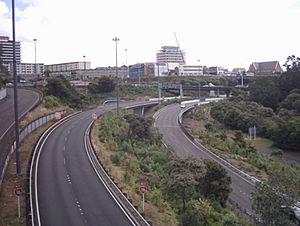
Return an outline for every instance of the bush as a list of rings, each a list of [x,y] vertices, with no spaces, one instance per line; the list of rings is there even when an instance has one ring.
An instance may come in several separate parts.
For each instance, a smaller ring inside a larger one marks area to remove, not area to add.
[[[59,100],[57,97],[51,95],[49,96],[44,97],[44,106],[47,108],[55,108],[59,106],[60,105]]]

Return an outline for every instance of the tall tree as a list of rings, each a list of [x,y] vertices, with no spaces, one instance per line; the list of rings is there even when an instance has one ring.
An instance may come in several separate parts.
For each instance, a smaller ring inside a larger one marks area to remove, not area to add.
[[[220,203],[223,207],[225,206],[231,190],[230,183],[231,185],[231,179],[227,174],[227,173],[223,167],[214,161],[209,160],[205,160],[204,162],[206,167],[206,173],[205,175],[200,182],[198,187],[199,187],[201,192],[205,197],[219,201]]]
[[[181,201],[182,207],[182,212],[186,211],[186,203],[193,197],[195,190],[196,186],[199,182],[201,178],[205,175],[205,166],[201,160],[196,159],[192,158],[183,159],[179,159],[175,158],[171,164],[168,183],[166,189],[169,196],[176,202]]]
[[[261,104],[266,107],[269,107],[273,109],[276,109],[280,100],[280,91],[278,83],[278,79],[277,77],[271,76],[267,77],[263,76],[264,77],[257,77],[251,81],[250,85],[249,83],[250,100],[254,101]]]

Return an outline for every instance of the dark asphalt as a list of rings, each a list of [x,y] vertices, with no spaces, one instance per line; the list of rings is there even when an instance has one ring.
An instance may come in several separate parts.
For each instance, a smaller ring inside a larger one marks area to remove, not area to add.
[[[211,157],[190,141],[182,131],[178,124],[177,118],[181,110],[179,105],[169,105],[171,106],[164,107],[159,113],[156,118],[155,123],[160,132],[163,136],[163,139],[166,145],[171,146],[178,155],[182,157],[186,157],[190,156],[197,157],[204,159],[211,159]],[[250,183],[245,179],[226,167],[225,168],[231,177],[232,183],[232,191],[230,197],[233,201],[238,203],[241,208],[247,210],[248,213],[252,213],[251,203],[250,198],[252,190],[253,192],[254,187],[253,183]]]
[[[13,89],[9,88],[7,91],[8,96],[4,100],[0,101],[0,176],[3,169],[12,144],[14,140],[13,134],[14,128],[13,129],[14,121],[14,102]],[[39,93],[31,90],[19,89],[18,94],[19,118],[25,115],[29,110],[33,108],[35,104],[37,104],[40,98]]]
[[[13,89],[10,88],[6,90],[8,95],[6,99],[0,102],[0,138],[4,134],[7,129],[14,123],[14,100]],[[20,117],[30,110],[38,101],[39,99],[39,95],[36,91],[22,89],[18,89],[18,99],[19,115]]]
[[[102,107],[95,110],[81,113],[68,121],[61,126],[52,133],[47,140],[41,152],[38,168],[38,194],[39,208],[41,219],[41,225],[47,226],[81,226],[85,225],[94,226],[123,226],[132,225],[125,215],[109,194],[102,183],[97,176],[93,169],[85,151],[84,140],[85,131],[92,119],[92,113],[100,114],[107,110],[108,107]]]

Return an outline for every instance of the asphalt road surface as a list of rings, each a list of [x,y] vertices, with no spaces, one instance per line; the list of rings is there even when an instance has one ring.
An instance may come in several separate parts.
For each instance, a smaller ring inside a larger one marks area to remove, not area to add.
[[[204,151],[187,138],[179,126],[177,118],[181,110],[180,105],[171,105],[166,107],[165,107],[160,111],[156,117],[155,124],[159,130],[163,137],[165,144],[171,146],[178,155],[182,157],[190,157],[188,156],[198,157],[204,159],[211,159],[211,157]],[[235,172],[231,170],[227,167],[225,168],[230,176],[231,176],[232,184],[231,183],[232,191],[230,197],[234,202],[238,203],[239,207],[251,214],[252,214],[251,202],[250,198],[251,192],[254,188],[254,183],[239,175]]]
[[[7,93],[8,95],[5,99],[0,101],[0,179],[1,175],[3,169],[11,146],[14,139],[10,136],[11,132],[7,131],[14,131],[14,102],[13,89],[7,89]],[[21,118],[24,115],[35,106],[38,102],[40,97],[39,93],[31,90],[19,89],[18,92],[19,117]]]
[[[0,138],[2,138],[2,135],[6,132],[8,128],[14,124],[14,100],[13,89],[9,88],[8,90],[7,88],[7,95],[6,99],[5,99],[0,102]],[[40,96],[37,92],[30,90],[22,89],[18,89],[18,100],[19,114],[20,118],[22,116],[30,110],[39,100]]]
[[[41,225],[45,226],[62,225],[83,226],[87,225],[92,226],[126,226],[132,224],[113,199],[97,176],[89,160],[85,149],[84,142],[85,131],[92,119],[92,114],[95,113],[98,115],[115,107],[116,106],[107,106],[81,113],[70,119],[59,127],[49,136],[44,145],[39,158],[37,178],[37,183],[38,199]]]

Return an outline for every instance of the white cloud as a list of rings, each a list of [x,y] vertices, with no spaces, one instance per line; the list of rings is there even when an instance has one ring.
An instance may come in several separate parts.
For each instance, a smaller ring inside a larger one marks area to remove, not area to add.
[[[300,46],[295,44],[300,38],[299,32],[296,28],[296,23],[300,18],[299,0],[188,0],[184,1],[174,0],[129,0],[125,1],[93,0],[78,1],[70,0],[17,0],[17,16],[18,20],[16,33],[18,38],[22,43],[22,58],[24,62],[33,62],[34,56],[33,38],[37,38],[37,58],[39,62],[54,63],[83,60],[84,54],[94,67],[99,66],[114,65],[114,45],[112,38],[117,35],[120,39],[119,46],[119,63],[125,63],[125,48],[128,49],[128,63],[155,61],[155,53],[163,45],[177,45],[173,33],[176,32],[181,47],[186,53],[188,63],[197,63],[198,58],[202,64],[213,65],[221,65],[231,67],[243,65],[247,67],[252,61],[279,60],[283,63],[286,57],[291,54],[300,55]],[[11,29],[10,12],[4,1],[0,0],[0,34],[11,35]]]

